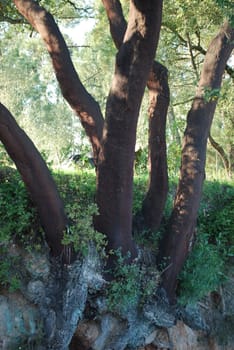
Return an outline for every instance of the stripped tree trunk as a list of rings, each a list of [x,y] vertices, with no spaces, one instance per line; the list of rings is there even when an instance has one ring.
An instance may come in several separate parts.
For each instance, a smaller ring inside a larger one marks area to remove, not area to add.
[[[150,175],[148,191],[144,200],[142,208],[145,223],[147,228],[151,230],[157,230],[160,225],[166,201],[168,190],[167,154],[166,145],[166,121],[169,102],[169,91],[167,69],[157,62],[154,62],[147,85],[149,89],[150,102],[149,115],[149,173]]]
[[[122,44],[119,49],[116,59],[115,73],[113,79],[111,89],[108,97],[106,109],[106,122],[105,122],[101,156],[99,160],[97,178],[97,202],[100,210],[100,214],[96,221],[96,226],[98,230],[108,235],[109,247],[115,249],[122,246],[123,255],[129,251],[133,258],[136,253],[131,239],[132,227],[133,172],[136,131],[139,111],[147,80],[153,61],[158,41],[161,24],[162,6],[162,1],[130,1],[130,9],[129,20]]]
[[[38,210],[40,218],[41,224],[45,232],[47,242],[51,250],[52,256],[59,257],[59,256],[63,257],[64,262],[68,262],[69,256],[65,254],[64,246],[62,244],[63,234],[66,228],[67,222],[63,204],[54,181],[43,159],[33,143],[18,125],[9,111],[0,103],[0,139],[7,151],[9,155],[14,162]]]
[[[71,107],[79,117],[87,135],[89,137],[93,150],[95,163],[97,159],[100,148],[100,141],[102,137],[103,126],[104,120],[99,105],[87,91],[81,82],[72,62],[68,48],[60,31],[52,15],[48,12],[36,2],[32,0],[13,0],[18,10],[41,36],[45,44],[52,61],[53,67],[63,95]]]
[[[148,145],[149,155],[149,170],[150,174],[149,179],[149,188],[146,197],[144,201],[142,210],[146,226],[152,230],[156,229],[159,227],[163,213],[168,189],[167,159],[166,154],[166,139],[165,134],[167,110],[169,103],[169,89],[166,68],[159,63],[154,61],[147,82],[147,87],[149,91],[150,100],[149,117],[149,141]],[[121,47],[127,26],[127,22],[125,20],[120,2],[117,0],[102,0],[109,20],[111,34],[115,44],[118,49]]]
[[[207,141],[218,98],[218,95],[214,96],[213,92],[220,89],[222,78],[226,64],[234,46],[234,30],[226,22],[218,34],[212,41],[207,51],[204,62],[197,92],[190,110],[187,117],[187,126],[184,135],[181,166],[180,173],[180,177],[169,226],[166,234],[163,238],[160,247],[159,263],[166,262],[167,266],[162,277],[162,285],[166,291],[169,299],[173,301],[175,294],[177,281],[177,277],[183,266],[188,254],[190,243],[193,237],[201,195],[203,182],[205,177],[205,168]]]

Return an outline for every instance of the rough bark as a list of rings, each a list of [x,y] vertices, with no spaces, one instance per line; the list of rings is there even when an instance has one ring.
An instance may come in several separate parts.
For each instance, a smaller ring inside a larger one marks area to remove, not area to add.
[[[37,208],[42,226],[45,232],[47,242],[51,250],[52,255],[56,257],[63,256],[65,262],[68,262],[68,256],[63,254],[65,253],[64,247],[61,242],[63,237],[64,230],[66,229],[67,221],[62,201],[60,197],[53,179],[43,159],[33,143],[21,128],[20,128],[11,114],[1,103],[0,105],[0,139],[9,155],[14,162]]]
[[[234,46],[234,30],[226,23],[221,29],[217,36],[213,39],[207,51],[204,62],[197,92],[190,110],[187,117],[187,126],[184,135],[180,176],[179,182],[168,229],[166,234],[163,238],[160,248],[160,262],[166,262],[167,266],[162,276],[162,285],[166,291],[171,302],[174,299],[178,275],[187,257],[190,243],[193,237],[205,174],[205,165],[207,141],[218,98],[208,98],[207,91],[220,88],[223,74],[228,59]]]
[[[102,152],[99,162],[97,176],[98,183],[97,194],[97,201],[99,206],[100,214],[97,218],[96,223],[96,228],[108,236],[109,245],[113,250],[121,246],[125,254],[128,250],[134,257],[135,251],[131,238],[132,226],[132,194],[134,154],[136,137],[136,130],[139,110],[145,87],[155,53],[158,40],[161,23],[162,1],[148,1],[130,1],[130,9],[129,20],[125,35],[116,58],[116,64],[115,71],[110,92],[108,97],[106,111],[106,122],[104,127],[103,146]]]
[[[102,135],[104,120],[99,105],[87,91],[81,82],[72,62],[68,48],[60,31],[51,14],[32,0],[13,0],[18,10],[41,36],[51,57],[55,73],[63,95],[72,108],[80,118],[82,124],[91,142],[93,148],[95,162],[97,159],[100,147],[100,142]]]
[[[154,61],[150,73],[147,83],[147,87],[149,90],[150,103],[149,114],[149,170],[150,172],[148,192],[144,201],[142,210],[146,226],[152,230],[158,228],[160,224],[167,195],[168,187],[167,161],[166,154],[166,142],[165,137],[166,119],[169,102],[169,89],[166,68],[159,63]],[[118,49],[121,47],[127,26],[123,13],[121,5],[118,0],[103,0],[103,2],[109,21],[111,35],[115,44]]]

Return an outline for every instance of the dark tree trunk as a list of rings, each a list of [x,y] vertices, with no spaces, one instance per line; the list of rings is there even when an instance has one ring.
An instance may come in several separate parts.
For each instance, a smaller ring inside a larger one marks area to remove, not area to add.
[[[154,57],[159,35],[161,23],[162,1],[148,1],[130,1],[130,10],[129,21],[122,44],[116,58],[116,63],[115,72],[111,88],[107,102],[106,113],[106,122],[104,127],[103,148],[98,167],[97,180],[97,202],[99,207],[100,213],[96,221],[96,228],[108,236],[109,246],[112,250],[121,246],[124,254],[129,250],[133,258],[136,254],[132,240],[132,216],[133,174],[134,155],[136,136],[136,130],[139,111],[146,83]]]
[[[168,184],[166,149],[166,139],[165,134],[167,110],[169,102],[169,89],[167,77],[167,69],[157,62],[153,62],[147,83],[150,97],[149,120],[149,161],[150,173],[149,188],[143,206],[143,210],[146,226],[151,229],[156,229],[160,224],[167,196]],[[111,34],[114,42],[117,48],[121,47],[127,26],[127,24],[124,18],[122,8],[120,2],[116,0],[103,0],[103,3],[106,10],[109,21]]]
[[[159,228],[163,214],[168,191],[168,179],[167,164],[166,143],[166,139],[165,135],[166,131],[166,121],[169,102],[169,91],[167,69],[157,62],[154,62],[147,84],[149,91],[150,100],[149,117],[149,167],[150,175],[149,188],[143,203],[142,209],[145,223],[147,227],[152,230],[156,230]]]
[[[111,248],[123,247],[125,252],[129,250],[134,255],[135,251],[131,236],[132,224],[132,187],[134,152],[137,120],[140,106],[149,71],[153,61],[158,40],[161,23],[162,1],[156,1],[148,0],[143,3],[139,1],[130,2],[130,20],[125,34],[125,27],[119,36],[125,35],[116,60],[116,70],[107,104],[106,121],[103,134],[103,119],[99,107],[81,83],[71,61],[68,49],[59,30],[52,17],[47,11],[31,0],[13,0],[19,11],[42,36],[52,60],[55,72],[64,96],[79,116],[93,147],[95,159],[99,158],[97,177],[97,198],[100,214],[96,222],[96,227],[102,232],[107,234]],[[106,3],[113,4],[112,0]],[[116,1],[117,7],[121,4]]]
[[[52,255],[56,257],[63,256],[64,262],[68,262],[69,257],[64,255],[65,252],[64,247],[61,243],[65,229],[66,229],[67,221],[62,201],[58,193],[57,188],[49,171],[43,159],[32,142],[25,133],[18,125],[13,117],[7,109],[0,103],[0,139],[9,155],[17,167],[38,211],[41,223],[46,235],[46,240],[51,250]]]
[[[162,285],[166,291],[170,302],[174,299],[177,281],[177,277],[183,266],[188,254],[190,243],[193,237],[202,190],[202,187],[205,175],[205,165],[207,141],[217,102],[218,96],[214,98],[210,92],[220,88],[223,74],[226,64],[234,45],[234,30],[226,23],[221,29],[217,36],[213,39],[207,51],[204,62],[198,89],[191,108],[187,117],[187,126],[184,135],[180,176],[172,214],[167,232],[161,242],[159,259],[161,263],[166,261],[167,267],[162,277]]]

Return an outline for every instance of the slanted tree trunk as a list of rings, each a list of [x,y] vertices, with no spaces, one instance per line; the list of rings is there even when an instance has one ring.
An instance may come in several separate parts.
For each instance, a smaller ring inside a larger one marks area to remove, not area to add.
[[[98,154],[100,149],[100,143],[102,136],[103,126],[104,120],[99,105],[87,91],[81,82],[72,62],[69,51],[62,35],[52,15],[48,12],[36,2],[32,0],[13,0],[18,10],[41,36],[50,55],[56,76],[60,86],[62,94],[76,114],[78,115],[86,133],[90,140],[93,150],[95,163],[97,163]]]
[[[99,209],[99,215],[96,221],[96,226],[98,230],[108,235],[109,247],[114,248],[122,247],[123,255],[129,251],[133,258],[136,253],[131,239],[132,225],[133,169],[137,122],[141,103],[145,87],[151,66],[153,62],[160,31],[162,10],[162,1],[130,1],[130,9],[129,20],[122,44],[117,52],[115,71],[110,92],[108,97],[106,109],[106,121],[104,126],[104,130],[102,146],[102,153],[99,160],[97,176],[97,201]]]
[[[226,22],[218,34],[212,41],[207,51],[204,62],[197,92],[190,110],[187,117],[187,126],[184,135],[181,166],[180,173],[180,177],[169,226],[166,234],[162,240],[160,248],[160,262],[167,262],[167,267],[162,276],[162,285],[166,291],[171,302],[174,299],[178,275],[181,270],[189,252],[189,248],[194,232],[201,195],[203,182],[205,177],[205,165],[207,141],[218,98],[218,96],[214,96],[213,92],[220,88],[223,74],[228,59],[234,46],[234,31]]]
[[[51,250],[52,255],[56,257],[63,256],[64,262],[69,262],[69,256],[65,254],[64,246],[62,244],[63,234],[66,228],[67,222],[63,204],[54,181],[43,159],[32,142],[21,128],[20,128],[11,114],[1,103],[0,106],[0,139],[9,155],[17,167],[38,211],[41,223],[46,235],[46,240]]]
[[[169,103],[169,89],[166,68],[159,63],[154,61],[147,82],[147,87],[149,90],[150,101],[149,116],[149,141],[148,145],[149,155],[149,169],[150,173],[149,184],[149,188],[145,199],[143,205],[142,211],[147,227],[153,230],[159,227],[163,213],[168,189],[167,161],[166,154],[166,139],[165,134],[167,110]],[[127,26],[120,2],[115,0],[102,0],[109,20],[111,34],[115,44],[118,49],[121,47]]]

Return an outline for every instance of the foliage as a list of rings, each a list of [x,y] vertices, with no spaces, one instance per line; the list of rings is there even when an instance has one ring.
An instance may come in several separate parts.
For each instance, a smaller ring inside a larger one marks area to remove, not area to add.
[[[234,189],[233,185],[222,184],[217,182],[207,183],[205,187],[198,220],[198,229],[197,240],[180,276],[179,294],[181,303],[195,302],[211,291],[216,290],[219,285],[224,281],[227,267],[229,263],[229,258],[234,256]]]
[[[104,235],[94,230],[93,225],[93,216],[98,214],[97,205],[93,204],[88,205],[84,211],[84,207],[75,202],[67,204],[66,208],[71,224],[67,228],[62,243],[65,245],[72,245],[75,251],[80,253],[84,256],[88,255],[88,250],[91,243],[95,243],[94,244],[96,248],[99,253],[103,253],[103,249],[106,244],[106,239]]]
[[[130,265],[126,264],[126,257],[123,257],[120,251],[116,251],[115,253],[118,259],[116,267],[111,271],[114,279],[110,283],[108,290],[108,306],[111,311],[115,311],[126,312],[128,309],[137,305],[139,298],[140,281],[139,279],[140,271],[139,267],[134,263]]]
[[[117,259],[115,267],[111,270],[111,274],[113,278],[109,284],[107,292],[107,298],[108,306],[111,311],[125,314],[129,310],[134,307],[144,305],[144,303],[154,296],[159,282],[159,274],[157,270],[148,268],[146,269],[144,265],[141,266],[139,263],[135,262],[131,263],[130,265],[125,262],[129,257],[129,255],[123,256],[120,250],[111,253],[115,255]]]
[[[0,171],[1,176],[0,183],[0,199],[1,203],[0,210],[0,285],[9,288],[10,291],[14,291],[20,287],[20,277],[16,268],[19,264],[19,262],[14,254],[10,254],[11,247],[17,242],[24,246],[27,250],[35,249],[39,246],[38,239],[38,231],[35,230],[36,218],[36,212],[29,198],[23,182],[20,178],[19,174],[12,168],[2,168]]]
[[[0,210],[0,241],[5,244],[15,237],[15,238],[22,239],[25,233],[30,231],[33,225],[32,224],[35,213],[35,211],[29,198],[26,190],[24,184],[17,173],[13,170],[10,178],[3,178],[0,184],[0,199],[1,203]]]
[[[215,89],[211,89],[210,87],[204,87],[204,98],[206,102],[208,102],[217,100],[220,96],[220,90],[219,88]]]
[[[78,169],[75,171],[54,171],[53,175],[64,203],[70,203],[75,202],[83,208],[90,205],[94,202],[95,194],[95,174],[94,170],[86,169]]]
[[[133,191],[133,213],[134,215],[140,212],[141,211],[142,203],[145,194],[147,189],[147,174],[141,173],[140,175],[136,174],[134,178]]]
[[[6,105],[13,115],[17,116],[17,122],[31,138],[40,152],[46,152],[49,161],[53,161],[54,165],[61,166],[61,164],[68,161],[69,154],[76,151],[76,143],[75,139],[79,141],[79,122],[64,101],[59,90],[48,56],[42,44],[37,35],[28,38],[25,33],[19,33],[16,37],[15,28],[9,28],[6,33],[0,44],[1,55],[0,56],[0,70],[2,78],[0,96],[1,101]]]
[[[106,244],[105,236],[102,234],[94,230],[93,225],[93,216],[97,214],[97,207],[94,203],[95,187],[95,175],[93,170],[83,169],[72,173],[66,172],[55,172],[54,176],[60,192],[65,204],[65,208],[69,219],[69,225],[64,235],[63,243],[67,246],[71,244],[76,252],[80,252],[83,256],[87,254],[90,243],[94,243],[98,251],[102,254],[103,249]]]
[[[210,190],[209,196],[213,196],[213,203],[207,200],[207,189],[204,194],[204,198],[202,201],[203,204],[200,212],[198,225],[209,234],[209,242],[215,244],[224,261],[228,260],[230,256],[234,256],[234,188],[232,184],[214,182],[208,185]]]
[[[179,302],[183,304],[190,303],[194,303],[203,297],[208,293],[214,290],[223,282],[224,278],[223,272],[224,268],[224,261],[218,251],[215,245],[209,243],[209,236],[205,233],[199,232],[199,236],[198,240],[189,257],[185,264],[184,268],[180,275],[179,296]]]

